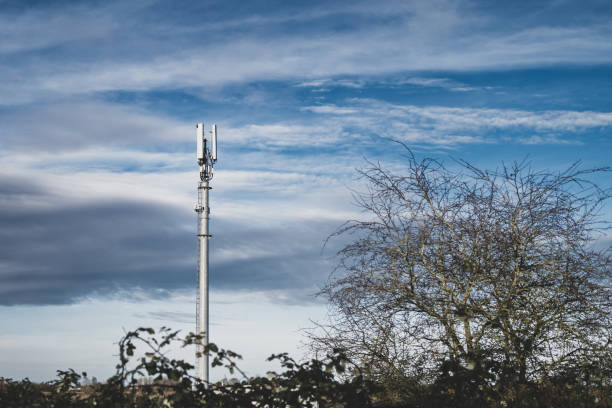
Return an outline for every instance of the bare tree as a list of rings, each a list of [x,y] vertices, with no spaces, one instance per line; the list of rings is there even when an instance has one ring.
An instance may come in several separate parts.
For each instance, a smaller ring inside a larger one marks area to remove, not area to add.
[[[430,381],[444,359],[459,361],[468,370],[475,369],[486,360],[498,362],[498,377],[503,374],[512,383],[519,384],[553,375],[568,366],[610,359],[612,319],[610,280],[612,275],[610,249],[595,245],[608,226],[601,216],[602,205],[610,196],[610,191],[600,188],[592,179],[609,172],[609,168],[582,169],[578,163],[561,172],[535,171],[524,161],[492,171],[481,170],[464,161],[455,162],[460,171],[452,171],[434,159],[419,160],[407,149],[405,171],[400,176],[374,163],[360,173],[368,182],[368,191],[355,196],[358,205],[365,210],[366,219],[349,221],[334,234],[351,240],[339,253],[340,265],[321,292],[330,302],[330,321],[311,334],[314,346],[320,348],[342,347],[374,377],[384,381],[419,378]]]

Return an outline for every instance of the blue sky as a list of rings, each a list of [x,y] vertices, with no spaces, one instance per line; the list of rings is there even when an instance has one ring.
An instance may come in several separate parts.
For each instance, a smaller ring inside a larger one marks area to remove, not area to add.
[[[335,241],[322,252],[323,240],[345,220],[364,216],[352,203],[351,190],[364,187],[354,171],[370,159],[401,169],[401,150],[392,139],[406,143],[420,155],[436,156],[453,166],[451,158],[463,158],[487,169],[527,157],[537,169],[561,169],[580,159],[587,166],[609,166],[612,147],[612,5],[607,1],[414,1],[288,2],[258,1],[180,2],[141,0],[126,2],[0,1],[0,323],[0,376],[50,380],[56,369],[75,368],[103,378],[113,373],[115,342],[125,329],[148,325],[193,330],[196,244],[193,205],[196,199],[195,122],[219,125],[220,150],[211,197],[212,340],[245,355],[244,366],[251,375],[265,371],[264,358],[272,352],[290,351],[299,354],[300,330],[325,317],[326,305],[312,296],[333,270]],[[191,350],[176,353],[191,359]]]

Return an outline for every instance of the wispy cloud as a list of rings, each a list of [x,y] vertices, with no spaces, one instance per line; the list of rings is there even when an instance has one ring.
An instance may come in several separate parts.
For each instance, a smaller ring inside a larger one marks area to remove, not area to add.
[[[350,114],[354,114],[358,113],[358,109],[354,108],[346,107],[340,107],[333,105],[322,105],[318,106],[308,106],[301,109],[307,111],[323,114],[345,115]]]
[[[492,143],[507,142],[509,137],[501,138],[498,132],[514,132],[518,130],[525,130],[534,133],[530,138],[518,137],[509,140],[519,144],[551,144],[572,142],[571,135],[586,129],[612,127],[612,112],[606,112],[551,110],[543,111],[530,111],[514,109],[462,108],[439,106],[422,106],[393,104],[371,99],[356,99],[344,106],[328,105],[304,107],[304,110],[335,116],[334,121],[347,127],[356,126],[363,132],[407,142],[414,142],[425,145],[449,146],[468,143]],[[565,136],[559,136],[561,131]]]
[[[30,7],[12,12],[0,14],[0,35],[4,39],[0,45],[0,54],[13,54],[30,52],[69,45],[82,44],[87,41],[100,41],[120,28],[117,22],[105,8],[95,9],[83,3],[70,5],[59,13],[57,9],[47,8],[42,9]],[[79,32],[78,36],[73,34]]]
[[[435,87],[447,89],[453,91],[461,92],[478,90],[476,88],[448,78],[426,77],[410,77],[395,82],[395,86],[400,85],[408,84],[420,86],[425,87]]]
[[[354,79],[322,78],[320,79],[315,79],[302,82],[298,83],[296,86],[300,87],[304,87],[317,88],[320,90],[326,90],[331,87],[342,87],[360,89],[358,88],[363,88],[366,83],[372,82],[364,79]]]
[[[5,150],[27,150],[31,152],[67,152],[93,146],[111,148],[135,146],[150,150],[156,145],[163,143],[167,146],[190,141],[193,127],[166,116],[156,115],[138,107],[81,100],[64,103],[38,105],[2,111],[0,115],[3,125],[0,143]]]

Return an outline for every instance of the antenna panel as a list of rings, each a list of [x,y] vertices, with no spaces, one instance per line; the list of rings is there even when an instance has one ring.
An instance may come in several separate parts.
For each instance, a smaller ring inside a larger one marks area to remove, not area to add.
[[[211,157],[214,163],[217,159],[217,125],[213,123],[212,130],[212,145],[211,147],[212,153]]]
[[[205,151],[204,144],[204,124],[199,122],[196,126],[197,130],[197,162],[200,164],[204,163],[205,159],[204,154],[205,154],[204,149]]]

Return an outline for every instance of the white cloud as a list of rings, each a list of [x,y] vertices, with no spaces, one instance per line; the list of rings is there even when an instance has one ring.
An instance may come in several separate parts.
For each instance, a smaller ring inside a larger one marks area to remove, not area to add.
[[[329,87],[342,87],[359,89],[364,87],[364,86],[368,81],[361,79],[348,79],[326,78],[319,79],[315,79],[301,82],[295,86],[300,87],[321,88],[318,90],[325,90]]]
[[[60,103],[30,107],[0,113],[3,124],[1,131],[2,138],[0,142],[6,150],[26,150],[33,155],[50,152],[78,150],[90,146],[109,148],[121,146],[129,146],[150,149],[159,143],[174,144],[194,140],[195,134],[192,125],[146,111],[137,107],[87,101]]]
[[[298,148],[324,146],[336,143],[342,142],[345,136],[343,133],[342,126],[331,121],[325,121],[325,123],[309,124],[282,123],[260,124],[252,124],[236,128],[231,127],[224,129],[223,141],[230,144],[239,145],[248,148]]]
[[[6,54],[22,52],[30,52],[49,47],[55,47],[65,44],[103,39],[119,27],[116,20],[104,10],[96,10],[84,5],[75,4],[59,13],[53,9],[38,9],[28,8],[27,12],[16,14],[0,14],[0,37],[4,38],[0,45],[0,54]]]
[[[323,105],[319,106],[308,106],[301,109],[307,111],[324,114],[345,115],[358,113],[358,110],[354,108],[343,107],[339,107],[334,105]]]
[[[334,115],[334,122],[341,127],[357,126],[361,132],[367,132],[392,139],[425,145],[448,146],[471,143],[496,143],[502,141],[496,132],[501,131],[511,132],[519,130],[534,133],[532,137],[527,138],[523,136],[514,139],[514,143],[537,144],[552,144],[572,142],[572,134],[588,129],[612,126],[612,112],[604,112],[555,110],[533,111],[510,109],[465,108],[438,106],[422,106],[393,104],[371,99],[355,99],[345,106],[314,106],[302,109],[324,114]]]
[[[472,91],[478,89],[478,88],[468,86],[460,82],[452,80],[447,78],[425,77],[409,77],[395,82],[395,86],[396,85],[410,84],[425,87],[435,87],[447,89],[453,91],[463,92],[468,91]]]

